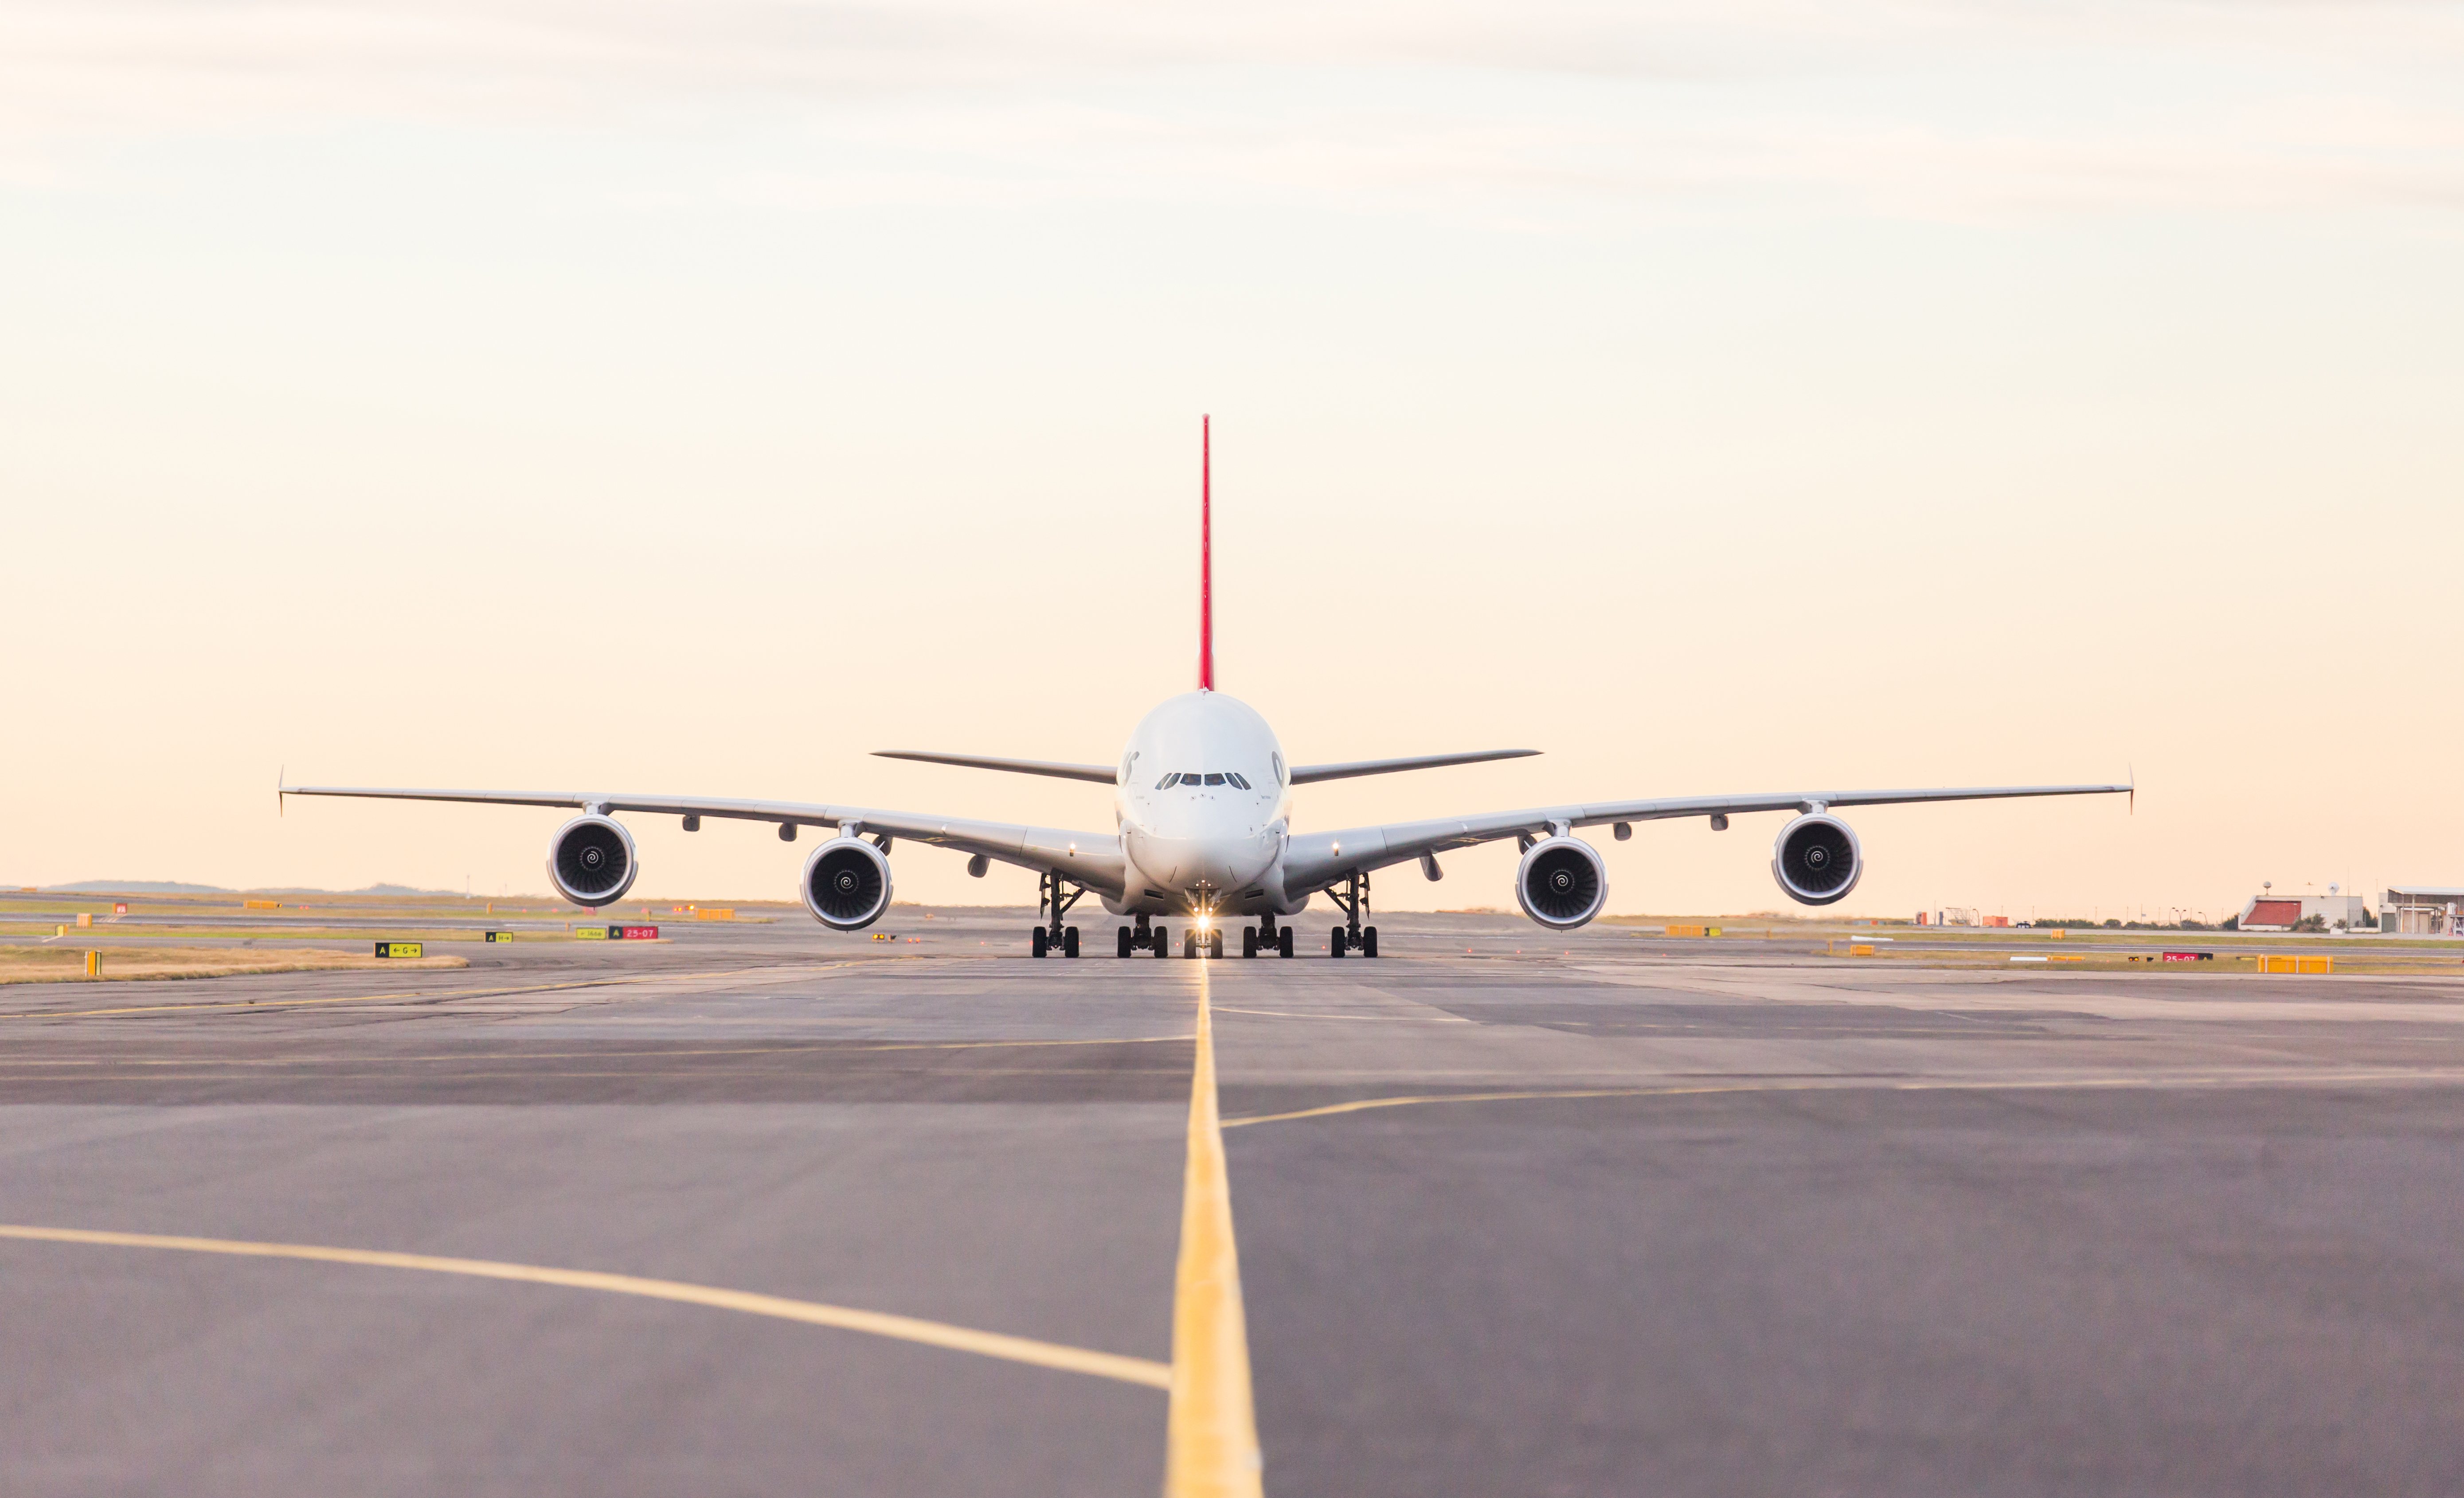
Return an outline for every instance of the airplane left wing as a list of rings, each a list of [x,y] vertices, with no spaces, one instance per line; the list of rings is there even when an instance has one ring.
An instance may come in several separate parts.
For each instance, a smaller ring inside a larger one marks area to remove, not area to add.
[[[1944,801],[2133,792],[2131,784],[2080,785],[1785,792],[1669,798],[1550,807],[1291,836],[1284,860],[1287,892],[1295,898],[1327,888],[1349,876],[1443,852],[1521,835],[1540,837],[1579,827],[1698,815],[1721,815],[1780,811],[1804,813],[1859,806]]]
[[[623,812],[727,818],[774,823],[785,832],[796,827],[845,828],[983,856],[1044,873],[1059,870],[1065,879],[1117,898],[1123,891],[1125,860],[1117,834],[1080,832],[935,816],[902,812],[824,804],[630,793],[284,786],[280,795],[360,797],[574,809],[601,815]]]

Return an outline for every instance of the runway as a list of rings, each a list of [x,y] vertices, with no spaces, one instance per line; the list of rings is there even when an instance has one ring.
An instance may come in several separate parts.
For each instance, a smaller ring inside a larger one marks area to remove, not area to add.
[[[1280,1494],[2452,1491],[2464,1477],[2463,986],[2450,979],[1953,971],[1844,962],[1783,943],[1670,943],[1597,927],[1562,940],[1502,918],[1388,916],[1380,960],[1026,960],[1023,913],[900,911],[890,924],[925,942],[880,944],[802,924],[673,927],[671,943],[457,944],[470,968],[0,988],[0,1225],[128,1239],[0,1237],[0,1487],[11,1492],[1155,1493],[1162,1479],[1199,987],[1206,986],[1265,1490]]]

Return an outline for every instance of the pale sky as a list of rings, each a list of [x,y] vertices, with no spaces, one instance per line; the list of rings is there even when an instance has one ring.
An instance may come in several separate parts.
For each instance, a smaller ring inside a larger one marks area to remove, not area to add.
[[[2464,881],[2464,816],[2445,784],[2459,734],[2458,510],[2464,468],[2464,6],[2418,4],[0,4],[0,496],[18,681],[0,750],[0,879],[540,890],[550,812],[274,802],[277,769],[307,781],[653,791],[824,800],[1107,830],[1106,789],[869,759],[870,749],[922,748],[1107,762],[1149,706],[1193,684],[1198,414],[1216,416],[1220,684],[1264,710],[1299,761],[1493,747],[1540,748],[1542,759],[1303,789],[1305,828],[1611,796],[2139,777],[2140,801],[1859,812],[1869,869],[1847,911],[2228,912],[2257,888]],[[1771,816],[1603,836],[1616,911],[1769,909]],[[637,817],[645,896],[790,897],[808,840]],[[1511,844],[1380,880],[1387,907],[1510,905]],[[912,846],[895,858],[901,899],[1031,901],[1031,879]]]

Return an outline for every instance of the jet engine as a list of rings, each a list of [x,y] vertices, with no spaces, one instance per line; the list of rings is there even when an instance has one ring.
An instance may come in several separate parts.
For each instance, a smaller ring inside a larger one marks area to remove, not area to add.
[[[553,836],[547,858],[547,870],[552,886],[560,896],[579,905],[598,907],[619,901],[632,885],[639,871],[634,840],[621,824],[605,816],[586,814],[569,821]]]
[[[1775,881],[1793,901],[1810,905],[1828,905],[1849,895],[1862,874],[1861,851],[1854,832],[1845,824],[1826,814],[1801,815],[1782,828],[1774,843],[1771,867]]]
[[[1539,840],[1523,857],[1515,876],[1515,894],[1524,912],[1532,921],[1552,929],[1572,929],[1588,923],[1603,909],[1608,890],[1604,865],[1595,851],[1583,841],[1567,836]]]
[[[851,931],[871,924],[890,907],[893,883],[889,859],[878,848],[858,838],[841,836],[825,843],[810,856],[803,872],[802,890],[804,903],[818,921],[835,930]]]

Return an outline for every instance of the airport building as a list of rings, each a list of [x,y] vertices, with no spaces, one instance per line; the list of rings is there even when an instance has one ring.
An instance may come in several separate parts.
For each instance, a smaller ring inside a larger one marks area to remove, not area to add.
[[[2464,887],[2424,886],[2392,887],[2384,891],[2380,899],[2381,929],[2386,934],[2445,936],[2464,935],[2464,928],[2459,928],[2459,913],[2464,913]]]
[[[2329,895],[2276,898],[2255,896],[2243,907],[2237,923],[2240,930],[2290,931],[2302,920],[2315,916],[2321,918],[2327,928],[2365,929],[2366,924],[2366,900],[2362,896],[2342,894],[2336,885],[2331,885]]]

